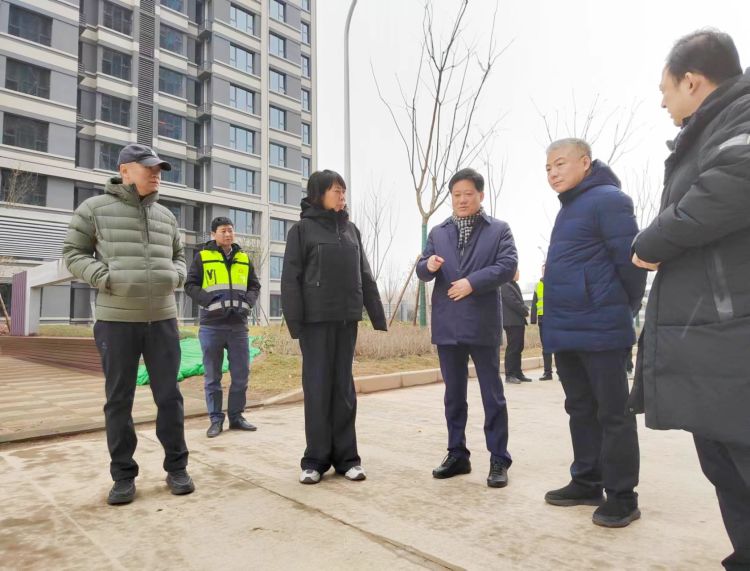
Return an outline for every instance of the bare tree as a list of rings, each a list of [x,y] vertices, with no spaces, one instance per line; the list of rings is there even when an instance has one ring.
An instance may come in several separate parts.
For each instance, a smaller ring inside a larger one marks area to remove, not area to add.
[[[38,182],[37,174],[24,171],[17,168],[7,172],[0,189],[0,200],[6,208],[12,208],[27,202],[37,190]]]
[[[546,139],[550,143],[562,137],[572,137],[584,139],[593,147],[605,138],[609,140],[608,146],[599,145],[607,150],[599,155],[606,158],[605,162],[609,165],[613,165],[623,156],[633,149],[633,138],[639,129],[635,122],[641,102],[636,100],[629,107],[619,106],[609,108],[597,93],[590,106],[582,114],[579,110],[575,94],[573,93],[570,111],[556,109],[552,112],[543,112],[534,104],[540,117],[544,123]]]
[[[651,175],[649,162],[639,171],[632,171],[626,178],[626,184],[623,190],[630,195],[633,201],[634,205],[635,214],[639,228],[644,228],[649,225],[659,212],[660,202],[661,182],[661,178],[656,178]]]
[[[386,313],[389,318],[398,309],[394,307],[399,291],[399,286],[404,282],[405,273],[399,270],[392,261],[387,263],[379,279],[379,289],[381,294],[381,298],[386,309]]]
[[[397,226],[398,218],[394,211],[393,202],[384,198],[381,183],[375,188],[371,187],[356,211],[357,215],[356,222],[361,232],[363,246],[376,281],[380,278],[393,243]]]
[[[264,267],[268,260],[269,252],[267,245],[263,241],[260,236],[244,235],[236,235],[236,242],[248,256],[258,276],[260,276]],[[268,317],[260,304],[256,304],[256,308],[262,315],[262,322],[269,323]]]
[[[495,217],[498,209],[500,196],[503,188],[507,171],[507,157],[503,156],[498,166],[493,165],[489,152],[487,152],[483,160],[486,174],[486,189],[485,194],[487,194],[489,211],[490,216]]]
[[[455,171],[475,161],[494,134],[499,120],[483,129],[475,124],[475,116],[485,87],[498,59],[509,45],[498,50],[495,38],[496,7],[492,22],[487,52],[480,56],[476,47],[463,42],[464,31],[462,27],[469,0],[461,0],[447,38],[442,40],[436,36],[432,3],[428,1],[424,9],[420,63],[408,95],[398,78],[401,100],[398,105],[389,102],[383,95],[373,69],[373,76],[380,99],[388,109],[404,148],[418,209],[422,219],[422,248],[426,245],[428,223],[433,214],[444,204],[448,196],[447,182]],[[427,322],[424,284],[420,282],[420,325],[425,326]]]

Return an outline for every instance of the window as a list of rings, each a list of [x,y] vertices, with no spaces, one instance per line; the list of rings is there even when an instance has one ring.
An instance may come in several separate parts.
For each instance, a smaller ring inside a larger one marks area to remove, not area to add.
[[[270,258],[270,279],[281,279],[281,277],[283,266],[283,256],[271,255]]]
[[[277,294],[270,294],[270,318],[281,318],[283,314],[282,312],[281,295]]]
[[[273,241],[285,242],[288,231],[292,225],[291,221],[281,219],[271,218],[271,229],[270,234],[272,242]]]
[[[163,181],[179,184],[183,184],[183,161],[175,157],[171,157],[163,155],[160,155],[162,159],[166,160],[172,167],[170,171],[166,171],[162,170],[161,177]],[[179,220],[179,216],[177,216],[178,222]]]
[[[270,0],[270,12],[271,18],[284,22],[285,20],[286,4],[278,0]]]
[[[309,178],[311,171],[311,158],[303,156],[301,159],[302,171],[302,177]]]
[[[310,91],[306,89],[302,89],[301,92],[302,108],[306,111],[311,111],[311,100]]]
[[[279,93],[286,94],[286,75],[273,69],[270,69],[270,86],[271,90]]]
[[[301,38],[302,42],[306,44],[310,44],[310,25],[306,22],[302,21],[301,24]]]
[[[232,4],[230,7],[230,22],[231,26],[242,31],[255,36],[255,15]]]
[[[301,0],[301,2],[300,4],[302,9],[308,12],[310,12],[310,0]]]
[[[254,132],[237,126],[231,125],[230,128],[230,147],[236,150],[246,153],[254,153]]]
[[[305,122],[301,124],[302,129],[301,133],[302,137],[302,142],[307,145],[311,145],[311,126]]]
[[[230,189],[234,191],[250,194],[260,194],[256,189],[256,172],[237,167],[230,167],[229,179]]]
[[[270,180],[269,183],[269,200],[275,203],[286,204],[286,184],[278,181]]]
[[[49,127],[48,123],[7,113],[4,115],[3,138],[3,144],[26,148],[44,152],[48,151],[48,135]]]
[[[303,77],[310,78],[311,76],[311,67],[310,58],[305,55],[301,55],[301,61],[302,73]]]
[[[173,202],[165,200],[159,200],[159,204],[167,208],[174,216],[179,227],[181,226],[182,203]]]
[[[286,126],[286,111],[270,105],[270,115],[269,119],[271,128],[273,128],[281,130],[285,130]]]
[[[121,6],[117,5],[105,0],[103,8],[103,25],[106,27],[130,36],[132,32],[132,24],[133,18],[132,11]]]
[[[254,69],[253,60],[253,53],[233,44],[230,44],[230,65],[235,68],[248,73],[252,74]]]
[[[91,197],[100,195],[104,192],[97,188],[87,188],[75,186],[74,191],[74,208],[78,208],[82,202]]]
[[[183,12],[183,4],[184,0],[161,0],[161,5],[169,8],[179,12]]]
[[[174,139],[183,140],[183,131],[182,126],[183,118],[175,114],[166,111],[160,110],[158,117],[158,135]]]
[[[5,87],[9,89],[32,95],[49,99],[50,95],[50,71],[46,69],[11,59],[7,59],[6,68],[6,78]]]
[[[130,101],[107,95],[102,94],[101,99],[101,120],[106,122],[115,123],[126,127],[130,125]]]
[[[106,48],[103,49],[102,66],[102,72],[105,74],[121,78],[129,81],[131,78],[131,56]]]
[[[99,168],[104,170],[117,171],[118,169],[118,164],[119,154],[123,147],[124,146],[120,145],[109,143],[100,143],[99,162]]]
[[[162,24],[160,26],[160,47],[166,50],[182,55],[183,53],[183,33],[178,30]]]
[[[280,36],[272,33],[270,34],[269,49],[270,53],[279,57],[284,58],[286,57],[286,40]]]
[[[274,143],[270,143],[270,164],[275,166],[284,167],[286,166],[286,147]]]
[[[11,34],[31,41],[49,46],[51,45],[52,19],[42,15],[19,7],[11,3],[9,16],[8,31]]]
[[[180,97],[184,97],[184,75],[180,73],[164,67],[159,67],[159,91]]]
[[[234,108],[249,113],[254,113],[254,93],[241,87],[234,85],[230,85],[230,105]]]
[[[0,187],[0,201],[15,204],[25,204],[39,206],[45,206],[47,194],[47,177],[33,173],[16,170],[2,169],[0,173],[2,180]]]
[[[258,213],[239,209],[229,209],[229,218],[233,221],[234,225],[235,231],[241,234],[259,235],[259,224],[259,218]]]

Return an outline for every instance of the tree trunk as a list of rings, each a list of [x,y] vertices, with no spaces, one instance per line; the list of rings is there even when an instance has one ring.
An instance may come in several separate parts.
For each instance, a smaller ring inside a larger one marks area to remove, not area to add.
[[[419,312],[419,321],[420,327],[427,327],[426,302],[426,283],[420,280],[419,283],[419,294],[418,298]],[[422,251],[424,252],[427,241],[427,221],[423,219],[422,228]]]

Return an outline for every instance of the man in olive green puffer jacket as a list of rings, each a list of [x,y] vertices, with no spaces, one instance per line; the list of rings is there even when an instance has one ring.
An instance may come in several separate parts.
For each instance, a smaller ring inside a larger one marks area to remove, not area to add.
[[[175,217],[167,208],[157,203],[162,170],[170,170],[171,166],[148,147],[131,143],[121,151],[118,162],[120,176],[109,180],[102,195],[87,199],[76,210],[71,220],[63,249],[63,257],[70,272],[98,290],[94,334],[105,375],[106,402],[104,410],[108,446],[111,458],[110,472],[114,482],[107,501],[111,505],[129,503],[135,498],[135,480],[139,468],[133,457],[137,441],[132,418],[132,411],[138,365],[142,355],[149,374],[151,388],[157,407],[156,433],[165,451],[164,469],[168,472],[167,483],[173,494],[186,494],[194,491],[194,485],[186,470],[188,453],[184,437],[184,417],[183,400],[177,381],[180,359],[177,313],[174,291],[183,285],[186,275],[184,251]]]

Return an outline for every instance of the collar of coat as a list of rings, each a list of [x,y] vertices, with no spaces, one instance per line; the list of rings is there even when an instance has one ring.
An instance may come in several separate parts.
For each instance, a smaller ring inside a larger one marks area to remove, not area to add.
[[[122,178],[117,176],[109,179],[105,186],[105,192],[114,195],[124,202],[136,206],[142,205],[148,206],[158,201],[159,195],[157,191],[143,197],[140,197],[134,184],[127,185],[123,183]]]
[[[597,159],[592,162],[591,169],[588,175],[574,188],[559,194],[558,198],[563,205],[567,205],[585,192],[597,186],[614,186],[621,189],[621,183],[619,179],[607,164]]]
[[[693,115],[689,116],[683,120],[682,128],[675,139],[666,143],[674,156],[681,156],[700,135],[704,129],[721,111],[738,98],[750,94],[750,68],[743,74],[729,79],[723,82],[706,98]]]
[[[482,220],[488,224],[491,224],[492,217],[487,214],[481,207],[479,212],[472,216],[478,216],[478,220]],[[450,224],[453,224],[453,216],[450,216],[439,225],[440,227],[444,227]]]
[[[219,251],[223,253],[227,259],[231,259],[237,252],[241,251],[241,247],[236,243],[232,243],[230,253],[226,254],[223,249],[224,248],[219,247],[215,240],[209,240],[204,244],[203,249],[206,250]]]

